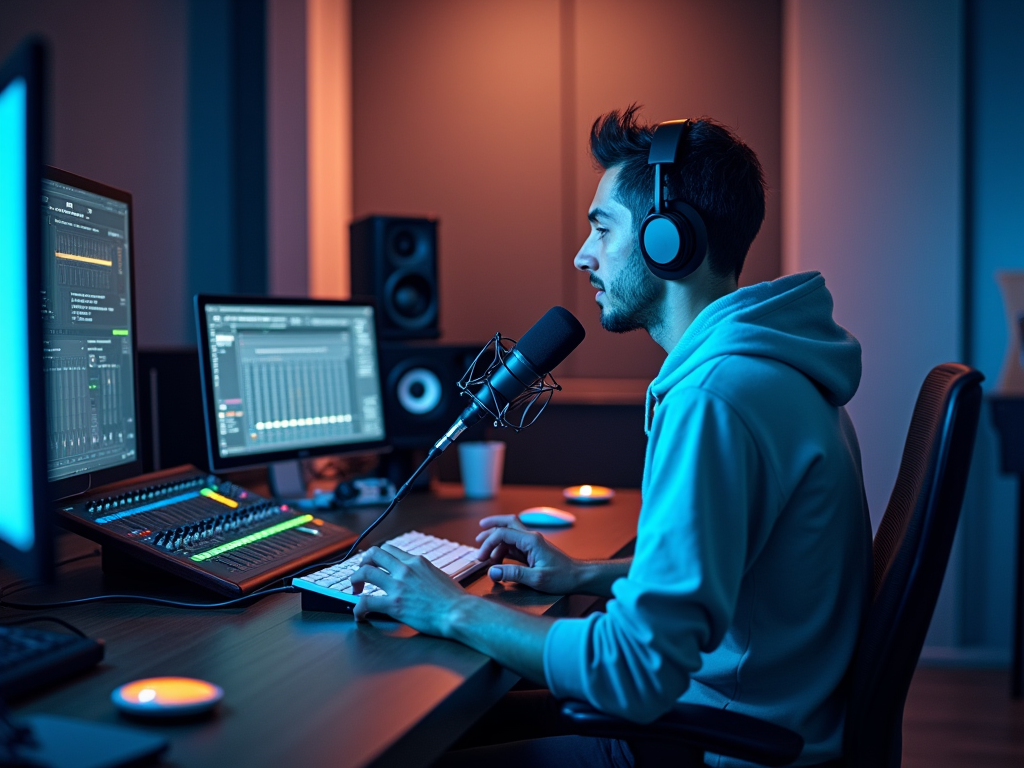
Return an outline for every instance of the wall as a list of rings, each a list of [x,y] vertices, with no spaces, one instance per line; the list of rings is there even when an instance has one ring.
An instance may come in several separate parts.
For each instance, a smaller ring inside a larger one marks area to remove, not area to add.
[[[559,370],[559,374],[580,377],[652,378],[664,354],[644,333],[615,337],[600,330],[591,288],[570,262],[587,232],[586,212],[598,179],[586,153],[586,131],[599,113],[640,101],[652,121],[709,114],[735,127],[762,157],[771,186],[768,219],[750,257],[746,280],[761,280],[779,274],[780,5],[773,2],[644,2],[511,0],[483,3],[463,0],[429,3],[402,0],[386,3],[358,0],[353,3],[353,68],[354,216],[378,213],[433,215],[440,219],[439,246],[442,338],[454,342],[478,342],[497,331],[518,336],[552,304],[563,303],[588,325],[588,339]]]
[[[963,193],[961,8],[957,0],[865,0],[856,4],[834,0],[790,0],[786,3],[784,84],[783,271],[822,270],[835,301],[835,318],[862,341],[864,378],[849,408],[861,442],[865,482],[873,523],[877,525],[894,484],[915,399],[924,376],[935,364],[960,358],[962,347]],[[959,643],[959,585],[955,563],[939,606],[929,642],[947,647]]]
[[[52,55],[51,161],[54,165],[134,193],[137,310],[139,345],[177,344],[185,340],[192,325],[180,298],[186,293],[185,241],[187,16],[188,4],[174,0],[93,0],[87,4],[70,0],[5,0],[0,7],[0,56],[12,49],[23,36],[34,31],[50,40]]]
[[[268,280],[271,294],[282,296],[305,296],[308,291],[308,243],[309,239],[307,165],[307,99],[306,6],[293,0],[267,0],[267,106]]]

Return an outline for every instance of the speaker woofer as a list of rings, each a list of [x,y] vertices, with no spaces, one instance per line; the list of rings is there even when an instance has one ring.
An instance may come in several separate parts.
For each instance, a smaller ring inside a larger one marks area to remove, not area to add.
[[[384,342],[381,347],[381,370],[385,388],[385,403],[389,441],[397,448],[428,448],[442,436],[469,401],[460,395],[457,384],[483,345],[443,345],[424,341],[414,342]]]
[[[385,286],[386,309],[391,320],[402,327],[412,329],[421,328],[433,322],[436,316],[437,306],[433,285],[424,275],[412,272],[395,272],[389,278]]]

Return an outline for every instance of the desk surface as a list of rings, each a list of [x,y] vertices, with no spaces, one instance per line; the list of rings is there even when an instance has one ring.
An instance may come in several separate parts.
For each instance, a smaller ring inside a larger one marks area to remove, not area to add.
[[[186,766],[312,766],[428,765],[519,679],[482,655],[458,643],[421,635],[394,621],[377,617],[368,625],[356,625],[349,614],[303,613],[296,594],[272,595],[242,609],[197,611],[128,604],[97,604],[39,612],[59,616],[107,643],[105,662],[91,672],[47,690],[15,707],[18,714],[47,713],[81,717],[96,722],[124,722],[108,699],[113,688],[139,677],[180,674],[210,680],[226,690],[220,713],[211,719],[168,725],[140,724],[141,729],[166,735],[172,746],[164,764]],[[459,485],[409,497],[372,536],[378,543],[411,528],[471,544],[480,518],[490,514],[513,513],[531,505],[565,506],[558,489],[546,487],[506,487],[494,501],[464,501]],[[573,556],[592,559],[613,557],[628,548],[635,535],[640,499],[639,491],[621,491],[610,505],[572,508],[579,520],[573,528],[551,531],[548,538]],[[115,586],[103,580],[98,557],[67,565],[60,570],[56,586],[17,593],[20,600],[42,602],[113,591]],[[548,596],[526,588],[494,585],[485,576],[468,585],[468,590],[537,614],[572,615],[590,603],[585,599]],[[381,511],[376,508],[355,514],[340,513],[332,518],[357,530]],[[91,550],[92,544],[69,535],[62,556]],[[24,612],[0,610],[0,621]],[[143,584],[130,591],[149,592]]]

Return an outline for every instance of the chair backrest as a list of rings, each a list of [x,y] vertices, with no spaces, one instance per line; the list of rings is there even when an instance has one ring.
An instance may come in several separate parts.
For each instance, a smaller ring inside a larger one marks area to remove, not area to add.
[[[964,365],[949,363],[935,367],[926,378],[918,396],[904,449],[897,481],[873,544],[873,597],[850,673],[850,691],[844,738],[844,754],[848,768],[894,768],[901,764],[903,706],[940,590],[961,509],[981,407],[981,373]]]

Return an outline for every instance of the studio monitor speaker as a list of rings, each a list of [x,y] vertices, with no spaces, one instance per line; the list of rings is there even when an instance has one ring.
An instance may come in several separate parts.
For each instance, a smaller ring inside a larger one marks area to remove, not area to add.
[[[443,345],[430,342],[409,342],[405,343],[384,343],[381,348],[381,369],[385,392],[387,426],[390,442],[397,448],[426,448],[434,444],[452,424],[469,402],[468,398],[461,396],[456,384],[471,364],[483,345]]]
[[[431,219],[372,216],[355,222],[350,226],[351,248],[351,285],[353,294],[377,297],[381,337],[386,340],[433,338],[439,337],[438,318],[439,306],[437,268],[437,222]]]

